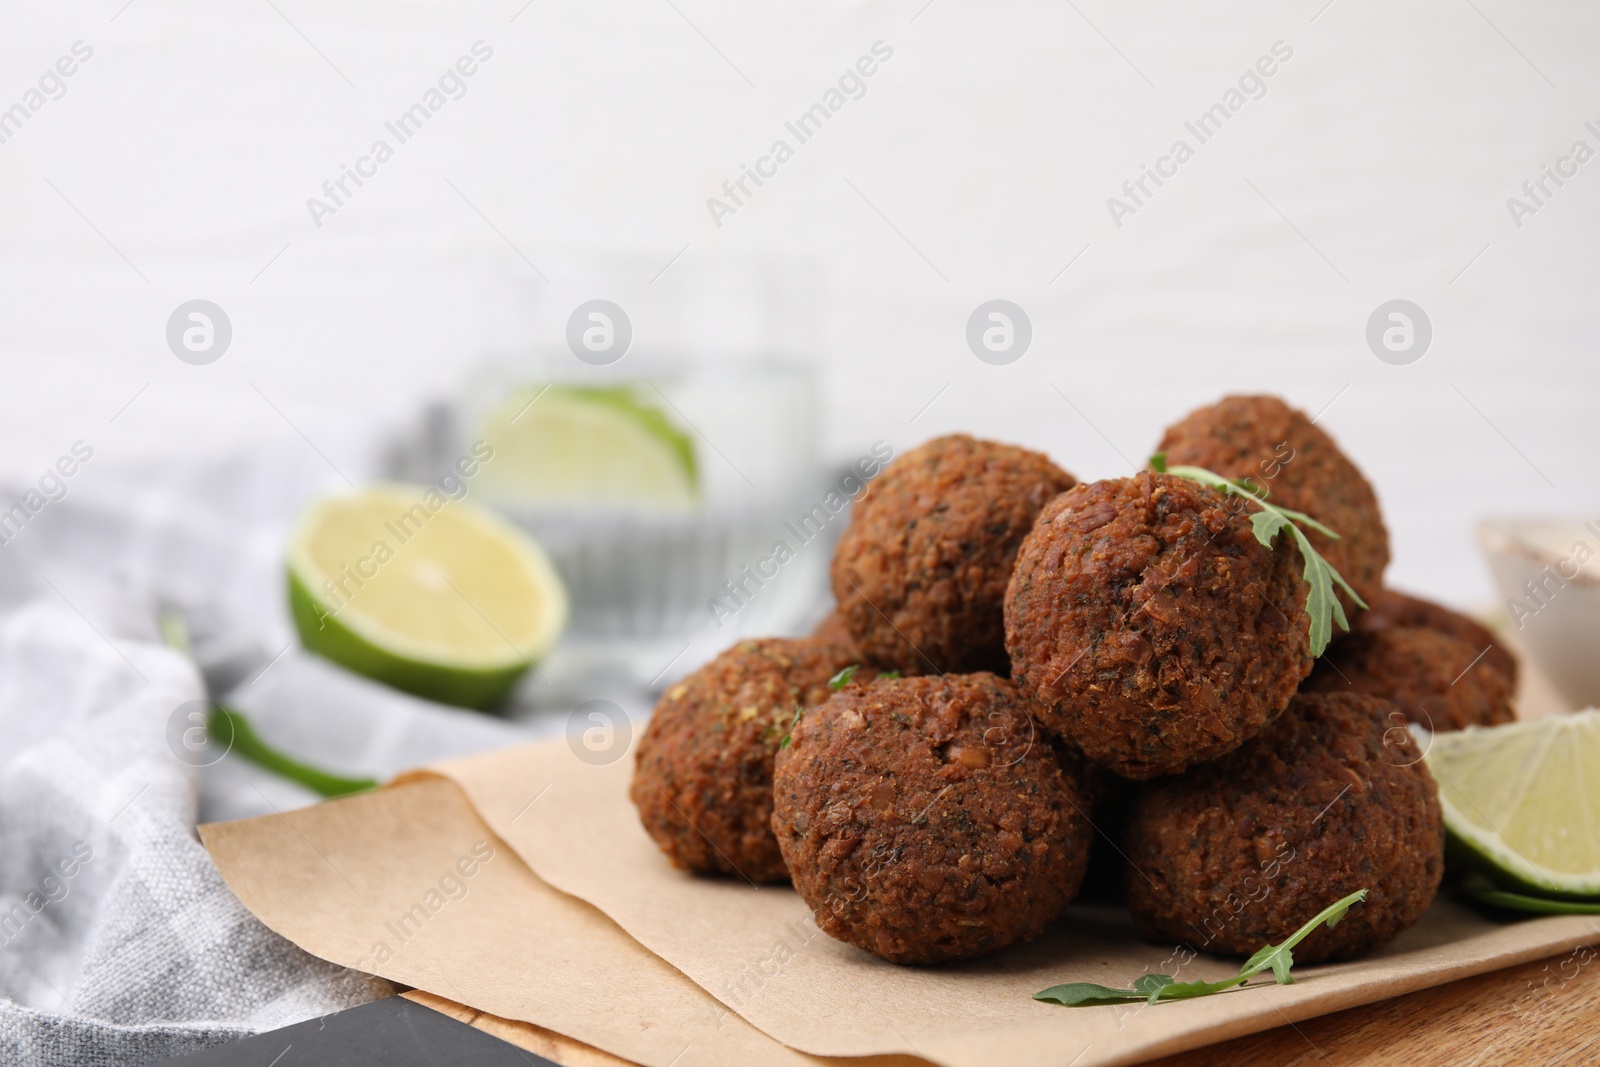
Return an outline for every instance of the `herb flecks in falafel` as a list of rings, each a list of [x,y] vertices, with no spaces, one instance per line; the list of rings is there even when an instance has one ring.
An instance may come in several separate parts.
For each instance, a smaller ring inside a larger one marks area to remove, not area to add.
[[[1411,734],[1393,725],[1394,705],[1365,695],[1301,693],[1267,731],[1227,757],[1144,787],[1133,803],[1126,835],[1128,907],[1142,935],[1153,941],[1178,941],[1210,954],[1243,956],[1293,933],[1334,895],[1369,889],[1365,905],[1335,930],[1323,929],[1306,939],[1296,954],[1307,964],[1362,956],[1416,923],[1434,900],[1443,874],[1444,831],[1437,787]]]
[[[988,673],[916,677],[847,687],[804,716],[775,762],[773,829],[797,890],[811,908],[819,927],[834,937],[895,963],[930,964],[984,955],[1038,935],[1076,893],[1086,868],[1090,843],[1089,802],[1080,770],[1036,736],[1025,702],[1009,682]]]
[[[1002,605],[1019,546],[1046,502],[1074,485],[1076,480],[1041,453],[958,434],[933,439],[899,457],[884,471],[870,493],[854,504],[849,525],[838,542],[831,567],[832,591],[864,662],[912,675],[976,671],[1008,672]]]
[[[810,639],[765,639],[740,642],[665,692],[639,744],[630,793],[645,829],[674,866],[698,873],[721,873],[760,882],[782,882],[789,877],[770,828],[773,759],[803,711],[830,697],[829,680],[857,659],[854,650]],[[865,682],[872,674],[864,668],[855,676]]]

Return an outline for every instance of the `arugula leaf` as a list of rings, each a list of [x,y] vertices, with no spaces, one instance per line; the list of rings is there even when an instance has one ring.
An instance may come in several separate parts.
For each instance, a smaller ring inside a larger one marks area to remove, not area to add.
[[[1305,563],[1303,574],[1309,586],[1306,609],[1311,618],[1310,637],[1311,649],[1314,656],[1320,656],[1332,639],[1332,619],[1342,629],[1348,631],[1349,625],[1343,608],[1333,590],[1335,578],[1363,608],[1366,604],[1347,586],[1334,568],[1312,547],[1302,531],[1298,527],[1290,526]]]
[[[860,664],[852,664],[840,670],[828,682],[830,689],[835,692],[839,691],[851,682],[860,668]]]
[[[1339,534],[1305,513],[1286,508],[1274,506],[1275,510],[1290,518],[1297,524],[1310,527],[1314,530],[1332,539],[1337,540],[1341,539]],[[1266,500],[1267,493],[1258,494],[1260,500]]]
[[[1151,469],[1159,473],[1168,473],[1246,500],[1260,509],[1251,516],[1252,532],[1260,544],[1270,549],[1279,533],[1288,529],[1303,559],[1303,575],[1309,587],[1305,609],[1311,621],[1308,634],[1312,656],[1320,656],[1332,640],[1334,624],[1348,632],[1350,623],[1335,591],[1335,585],[1364,609],[1368,606],[1339,573],[1311,544],[1301,527],[1306,527],[1332,539],[1339,539],[1340,535],[1305,513],[1268,503],[1265,493],[1247,482],[1228,479],[1205,468],[1183,465],[1168,467],[1165,453],[1157,453],[1150,458]]]
[[[893,680],[901,678],[903,674],[898,670],[891,670],[880,673],[877,677],[877,680]]]
[[[1288,519],[1280,512],[1263,510],[1252,514],[1251,521],[1253,532],[1259,543],[1270,548],[1275,537],[1285,526],[1291,525]]]
[[[1366,899],[1369,890],[1364,888],[1341,899],[1324,909],[1283,942],[1264,946],[1249,958],[1236,976],[1218,981],[1177,982],[1174,976],[1153,971],[1140,975],[1129,989],[1119,989],[1086,982],[1067,983],[1050,987],[1035,994],[1033,999],[1070,1006],[1094,1006],[1141,1001],[1151,1004],[1169,1000],[1190,999],[1222,992],[1247,984],[1250,979],[1267,970],[1272,971],[1278,984],[1292,984],[1293,949],[1320,926],[1335,927],[1353,905]]]
[[[796,705],[794,716],[790,724],[789,729],[780,740],[778,747],[780,751],[785,750],[789,747],[792,741],[792,734],[794,729],[799,723],[804,713],[804,706]]]
[[[1171,976],[1160,972],[1148,972],[1139,976],[1133,983],[1133,990],[1149,994],[1155,994],[1174,983],[1175,979]]]
[[[1033,999],[1061,1004],[1067,1006],[1099,1006],[1146,999],[1146,994],[1135,990],[1118,989],[1087,982],[1075,982],[1054,986],[1035,994]]]
[[[1264,946],[1247,961],[1241,974],[1247,976],[1254,975],[1270,968],[1274,973],[1278,984],[1292,984],[1293,980],[1290,971],[1293,962],[1292,949],[1302,941],[1320,925],[1326,924],[1329,928],[1335,927],[1344,917],[1351,906],[1366,899],[1368,890],[1362,889],[1339,900],[1326,908],[1281,944]]]

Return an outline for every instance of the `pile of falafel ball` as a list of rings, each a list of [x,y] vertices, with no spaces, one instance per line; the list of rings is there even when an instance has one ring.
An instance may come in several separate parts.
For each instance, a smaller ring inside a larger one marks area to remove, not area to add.
[[[641,741],[630,793],[646,830],[677,868],[762,883],[792,882],[827,934],[898,964],[930,964],[982,956],[1036,936],[1076,897],[1124,902],[1144,937],[1218,955],[1246,955],[1285,938],[1330,903],[1363,887],[1370,893],[1337,927],[1318,929],[1295,950],[1300,963],[1353,958],[1381,945],[1420,919],[1442,881],[1444,838],[1436,786],[1405,723],[1446,730],[1511,721],[1516,662],[1484,627],[1443,607],[1383,588],[1389,540],[1371,485],[1321,428],[1274,396],[1228,397],[1168,428],[1159,446],[1169,461],[1248,481],[1274,504],[1310,514],[1341,537],[1307,536],[1369,606],[1339,594],[1351,627],[1313,660],[1300,553],[1287,535],[1264,547],[1251,532],[1253,502],[1156,470],[1082,485],[1040,453],[961,435],[936,438],[893,461],[854,508],[831,565],[837,609],[809,638],[745,640],[665,692]]]

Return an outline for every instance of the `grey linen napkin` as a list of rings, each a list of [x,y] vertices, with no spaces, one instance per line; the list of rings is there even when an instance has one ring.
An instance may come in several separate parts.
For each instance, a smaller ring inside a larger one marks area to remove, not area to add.
[[[0,780],[0,1060],[8,1064],[141,1063],[348,1007],[387,993],[383,983],[311,958],[261,925],[233,898],[194,835],[200,771],[175,758],[165,739],[172,711],[202,695],[195,667],[161,645],[153,633],[131,634],[98,610],[96,622],[61,601],[38,600],[12,612],[0,629],[0,738],[6,739]]]
[[[44,508],[0,546],[0,1062],[9,1065],[139,1064],[337,1011],[390,993],[387,983],[315,959],[262,926],[231,895],[196,838],[196,821],[269,814],[313,802],[318,798],[231,756],[203,769],[182,758],[186,715],[205,695],[205,677],[251,718],[268,742],[330,769],[382,778],[419,763],[529,739],[557,727],[559,720],[519,725],[434,705],[378,686],[300,652],[283,609],[282,546],[290,522],[308,497],[331,484],[304,456],[259,454],[175,468],[106,472]],[[161,642],[157,610],[176,606],[190,622],[199,667]]]

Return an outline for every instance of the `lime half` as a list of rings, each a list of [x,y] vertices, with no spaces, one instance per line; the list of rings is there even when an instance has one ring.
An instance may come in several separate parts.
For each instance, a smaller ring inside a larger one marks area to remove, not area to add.
[[[1433,734],[1425,761],[1438,782],[1450,845],[1498,883],[1529,894],[1573,899],[1600,898],[1600,712],[1592,709],[1578,714],[1548,717],[1494,727]]]
[[[517,505],[686,512],[698,501],[698,473],[692,439],[669,419],[665,412],[631,389],[549,386],[515,395],[486,418],[481,433],[494,450],[493,460],[483,465],[479,488],[502,503]]]
[[[558,639],[567,619],[568,599],[559,577],[541,548],[514,527],[467,502],[454,500],[429,487],[382,486],[322,501],[305,513],[289,545],[288,576],[291,609],[305,648],[369,677],[430,699],[479,709],[497,702]]]

